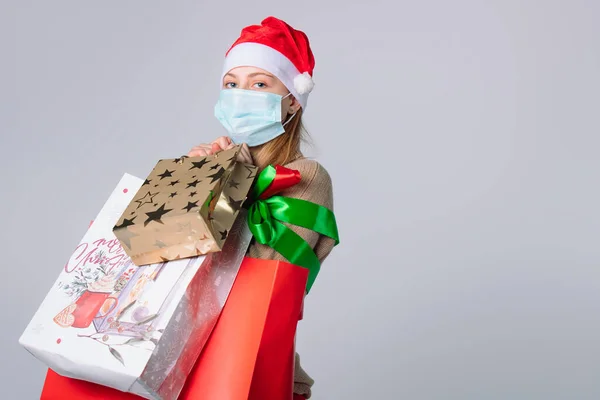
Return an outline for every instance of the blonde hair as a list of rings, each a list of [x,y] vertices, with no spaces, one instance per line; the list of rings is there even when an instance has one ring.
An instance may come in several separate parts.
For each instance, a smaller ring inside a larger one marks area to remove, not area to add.
[[[300,108],[289,123],[285,127],[285,133],[262,145],[250,149],[256,166],[261,170],[270,165],[285,165],[298,158],[302,157],[300,146],[302,142],[307,140],[308,133],[306,131],[302,122],[302,109]]]

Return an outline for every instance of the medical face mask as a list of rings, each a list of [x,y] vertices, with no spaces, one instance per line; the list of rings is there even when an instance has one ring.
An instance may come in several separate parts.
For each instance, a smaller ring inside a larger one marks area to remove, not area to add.
[[[293,118],[294,114],[282,125],[281,114],[282,100],[291,95],[291,93],[283,97],[274,93],[241,89],[223,89],[214,110],[214,114],[229,133],[233,143],[237,144],[245,143],[250,147],[261,145],[279,136],[285,132],[284,126]]]

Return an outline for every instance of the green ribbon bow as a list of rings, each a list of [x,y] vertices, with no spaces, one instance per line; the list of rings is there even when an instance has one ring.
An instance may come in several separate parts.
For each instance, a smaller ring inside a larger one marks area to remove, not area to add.
[[[339,244],[339,240],[335,216],[333,212],[327,208],[309,201],[276,195],[265,199],[261,197],[267,188],[278,179],[277,170],[272,166],[268,166],[259,175],[253,190],[252,199],[248,215],[248,223],[250,230],[258,243],[266,245],[274,249],[291,263],[309,269],[306,292],[309,292],[320,270],[320,261],[311,246],[300,236],[284,224],[285,223],[302,227],[309,229],[334,239],[335,245]]]

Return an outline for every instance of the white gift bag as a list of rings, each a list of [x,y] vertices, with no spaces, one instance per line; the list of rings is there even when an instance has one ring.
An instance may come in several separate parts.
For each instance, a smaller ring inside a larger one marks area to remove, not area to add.
[[[54,371],[65,377],[83,380],[136,394],[147,399],[176,399],[184,384],[224,305],[250,240],[251,235],[245,223],[245,212],[238,218],[222,253],[137,267],[131,261],[112,232],[113,227],[143,183],[142,179],[125,174],[64,267],[58,278],[19,340],[20,344]]]

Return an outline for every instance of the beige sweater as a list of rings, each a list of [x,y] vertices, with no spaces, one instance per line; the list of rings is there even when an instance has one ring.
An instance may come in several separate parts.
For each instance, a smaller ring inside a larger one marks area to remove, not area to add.
[[[300,183],[282,192],[281,196],[303,199],[326,207],[333,210],[333,202],[332,183],[329,174],[317,161],[301,158],[286,165],[286,167],[300,171],[302,179]],[[334,246],[333,240],[308,229],[291,225],[287,225],[311,245],[322,264]],[[307,398],[311,398],[311,388],[315,381],[301,368],[299,356],[296,352],[294,383],[294,393],[303,395]],[[287,261],[281,255],[271,248],[254,242],[250,247],[248,253],[249,257],[279,260]]]

